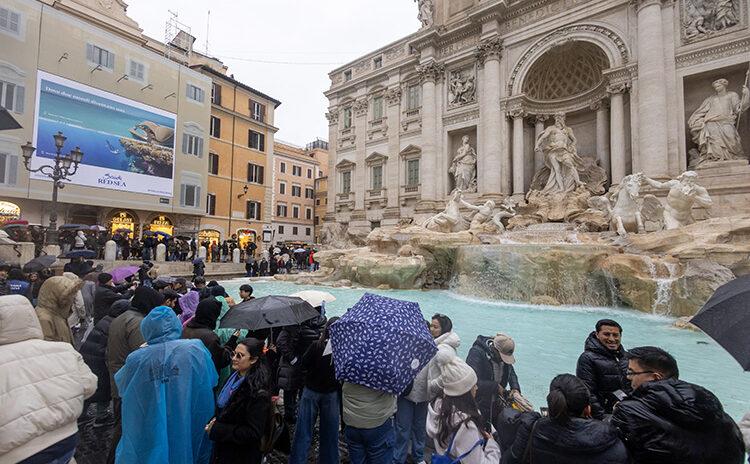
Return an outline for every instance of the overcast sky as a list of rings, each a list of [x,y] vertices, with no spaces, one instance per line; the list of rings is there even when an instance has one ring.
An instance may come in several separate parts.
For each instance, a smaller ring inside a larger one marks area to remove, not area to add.
[[[302,146],[318,137],[328,139],[328,126],[324,115],[328,105],[322,92],[329,88],[328,71],[411,33],[419,28],[416,3],[412,0],[211,0],[126,0],[129,5],[128,13],[148,35],[163,41],[170,10],[177,13],[179,21],[189,27],[191,34],[197,37],[195,49],[205,51],[208,24],[208,53],[222,60],[236,79],[281,101],[276,113],[277,138]]]

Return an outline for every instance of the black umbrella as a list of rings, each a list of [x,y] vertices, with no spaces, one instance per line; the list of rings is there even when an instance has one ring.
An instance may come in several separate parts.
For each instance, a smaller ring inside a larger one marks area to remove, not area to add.
[[[750,314],[747,303],[750,299],[750,274],[736,279],[718,288],[714,294],[697,314],[689,321],[700,328],[718,343],[738,361],[745,371],[750,370]]]
[[[238,304],[232,307],[221,320],[220,327],[224,328],[258,330],[266,328],[296,325],[320,315],[310,304],[298,297],[276,296],[267,296],[261,298],[253,299]]]
[[[94,250],[89,250],[83,249],[85,250],[73,250],[61,257],[66,258],[76,258],[80,257],[86,259],[91,259],[96,258],[97,254]]]
[[[4,107],[0,107],[0,130],[7,130],[18,129],[23,128]]]
[[[34,272],[38,272],[51,266],[57,259],[55,256],[45,255],[31,260],[23,266],[23,272],[30,273]]]

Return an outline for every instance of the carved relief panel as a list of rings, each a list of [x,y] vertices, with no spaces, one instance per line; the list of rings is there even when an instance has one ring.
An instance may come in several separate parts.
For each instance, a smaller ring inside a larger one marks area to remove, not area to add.
[[[448,108],[454,108],[470,104],[476,102],[476,66],[463,68],[450,71],[447,88],[448,96]]]
[[[681,30],[682,42],[686,44],[719,36],[746,27],[747,4],[746,0],[680,0],[682,26]]]

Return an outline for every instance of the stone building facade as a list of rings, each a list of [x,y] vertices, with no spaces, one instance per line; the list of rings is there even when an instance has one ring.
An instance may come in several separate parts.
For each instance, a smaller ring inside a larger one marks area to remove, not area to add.
[[[748,29],[748,3],[743,0],[484,0],[418,0],[421,30],[330,72],[328,122],[331,148],[327,221],[347,224],[351,232],[364,233],[379,225],[394,225],[413,218],[419,220],[440,211],[456,185],[451,174],[453,159],[466,138],[476,153],[475,180],[463,187],[468,200],[475,201],[513,196],[521,200],[544,161],[534,148],[536,138],[553,120],[552,116],[563,112],[576,137],[580,156],[591,158],[606,171],[609,185],[617,184],[625,175],[640,171],[652,178],[674,177],[692,166],[690,155],[697,148],[686,122],[689,117],[713,91],[710,84],[720,77],[729,80],[729,89],[740,94],[747,73],[750,36]],[[721,215],[750,211],[750,170],[746,159],[703,165],[696,171],[715,200],[710,214]],[[745,114],[737,129],[746,150],[750,150],[750,118]]]
[[[277,141],[274,148],[273,171],[273,183],[274,187],[273,200],[274,209],[272,222],[273,232],[273,241],[277,243],[284,242],[311,244],[314,240],[315,180],[319,175],[320,163],[310,150],[287,143]]]

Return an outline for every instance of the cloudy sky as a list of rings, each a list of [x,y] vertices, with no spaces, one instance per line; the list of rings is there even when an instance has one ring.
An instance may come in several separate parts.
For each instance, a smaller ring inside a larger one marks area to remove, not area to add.
[[[179,21],[189,27],[192,34],[197,37],[195,49],[205,51],[208,24],[208,53],[222,60],[238,80],[281,101],[276,114],[277,138],[301,146],[319,137],[327,139],[328,129],[325,115],[327,100],[322,93],[329,88],[328,72],[338,66],[418,30],[417,7],[413,0],[211,0],[126,0],[129,5],[128,13],[149,36],[163,41],[170,10],[177,13]]]

